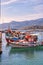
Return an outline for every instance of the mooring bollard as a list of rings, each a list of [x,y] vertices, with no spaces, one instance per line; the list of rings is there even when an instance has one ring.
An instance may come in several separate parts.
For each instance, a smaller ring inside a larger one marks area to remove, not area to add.
[[[0,32],[0,54],[2,54],[2,32]]]

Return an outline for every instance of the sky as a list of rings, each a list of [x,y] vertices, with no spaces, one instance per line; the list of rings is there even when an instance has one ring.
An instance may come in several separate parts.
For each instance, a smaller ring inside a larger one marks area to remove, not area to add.
[[[28,20],[32,20],[40,18],[43,18],[43,0],[0,0],[0,23],[5,23],[13,21],[21,21]]]

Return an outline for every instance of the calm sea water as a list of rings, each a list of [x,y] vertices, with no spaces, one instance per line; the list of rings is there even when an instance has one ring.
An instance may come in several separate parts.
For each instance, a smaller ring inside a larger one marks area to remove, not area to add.
[[[6,45],[7,43],[5,39],[5,34],[3,32],[2,39],[2,50],[3,52],[1,56],[0,54],[0,65],[43,65],[43,51],[35,51],[33,50],[26,52],[27,51],[23,52],[11,52],[11,47],[7,47]],[[40,32],[38,32],[34,32],[38,34],[38,39],[39,37],[38,41],[42,41],[43,39],[43,32],[38,33]]]

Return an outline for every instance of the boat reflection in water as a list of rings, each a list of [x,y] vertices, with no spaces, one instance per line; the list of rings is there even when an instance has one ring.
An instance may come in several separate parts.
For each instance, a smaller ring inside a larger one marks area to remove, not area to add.
[[[21,51],[15,51],[14,47],[13,49],[12,47],[9,53],[10,56],[15,55],[22,55],[26,58],[34,58],[34,49],[29,50],[25,51],[27,50],[23,51],[25,50]]]
[[[21,55],[23,54],[25,57],[30,58],[34,58],[34,56],[35,54],[33,53],[42,51],[43,53],[43,46],[36,46],[38,47],[34,47],[22,48],[15,48],[11,47],[9,54],[10,56],[18,54],[22,54]]]

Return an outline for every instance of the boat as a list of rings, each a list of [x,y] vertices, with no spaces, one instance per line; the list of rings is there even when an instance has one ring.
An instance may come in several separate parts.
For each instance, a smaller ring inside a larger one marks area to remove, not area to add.
[[[38,39],[37,35],[35,35],[29,34],[25,32],[26,33],[19,32],[21,31],[17,32],[19,31],[12,32],[11,30],[9,30],[5,32],[6,36],[5,37],[8,45],[10,45],[16,47],[25,47],[34,46],[38,45],[35,43],[37,43],[37,39]]]

